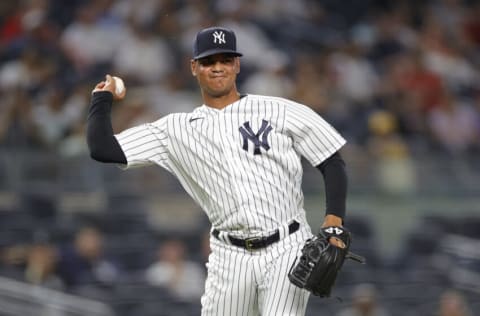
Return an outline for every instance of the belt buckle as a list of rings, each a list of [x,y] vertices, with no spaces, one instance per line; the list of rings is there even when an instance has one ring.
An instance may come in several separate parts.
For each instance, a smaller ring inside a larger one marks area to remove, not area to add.
[[[254,245],[254,243],[261,241],[264,238],[260,237],[251,237],[253,238],[249,238],[245,239],[245,248],[249,251],[255,250]]]

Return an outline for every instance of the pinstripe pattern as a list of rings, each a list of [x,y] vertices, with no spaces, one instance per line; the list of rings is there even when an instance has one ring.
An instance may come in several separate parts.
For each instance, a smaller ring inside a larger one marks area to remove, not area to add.
[[[268,235],[295,219],[301,223],[302,230],[263,250],[251,253],[214,239],[208,265],[209,274],[205,294],[202,298],[203,315],[303,315],[308,295],[295,287],[287,280],[287,272],[303,242],[310,234],[303,205],[303,194],[301,188],[302,173],[301,156],[305,157],[313,165],[318,165],[344,145],[345,141],[329,124],[308,107],[283,98],[249,95],[219,110],[202,105],[190,113],[170,114],[157,121],[132,128],[116,135],[127,159],[127,168],[152,164],[159,165],[175,175],[189,194],[205,211],[214,228],[240,238]],[[258,133],[264,120],[263,130],[269,130],[264,136]]]
[[[234,246],[228,245],[212,237],[211,241],[212,249],[207,266],[208,270],[208,276],[205,293],[202,298],[202,316],[219,315],[260,315],[267,316],[290,315],[304,315],[309,294],[308,292],[297,288],[290,283],[287,277],[288,270],[297,256],[306,239],[312,234],[307,226],[303,226],[301,230],[264,249],[252,252]]]
[[[169,115],[155,122],[129,129],[116,136],[127,158],[128,167],[150,164],[157,164],[175,174],[186,190],[208,215],[214,227],[222,231],[228,231],[240,237],[262,235],[273,231],[284,223],[294,218],[303,217],[303,195],[301,191],[302,170],[300,156],[304,157],[314,165],[318,165],[341,147],[346,142],[333,128],[308,107],[282,98],[249,95],[221,110],[201,106],[191,113],[178,113]],[[253,145],[250,141],[248,151],[242,150],[243,138],[238,128],[248,121],[253,131],[259,130],[262,120],[266,120],[273,129],[268,135],[269,151],[260,148],[261,155],[253,155]],[[189,122],[192,117],[197,119]]]

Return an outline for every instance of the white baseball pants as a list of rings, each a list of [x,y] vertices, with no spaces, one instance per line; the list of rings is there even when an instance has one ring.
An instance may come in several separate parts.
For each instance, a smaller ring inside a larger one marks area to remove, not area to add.
[[[202,316],[261,316],[300,316],[305,314],[306,307],[309,296],[309,292],[294,286],[288,279],[288,272],[300,251],[306,239],[311,237],[310,229],[303,224],[298,231],[263,249],[250,251],[236,246],[230,245],[211,236],[210,241],[212,251],[207,264],[208,273],[204,294],[201,299],[202,307]]]

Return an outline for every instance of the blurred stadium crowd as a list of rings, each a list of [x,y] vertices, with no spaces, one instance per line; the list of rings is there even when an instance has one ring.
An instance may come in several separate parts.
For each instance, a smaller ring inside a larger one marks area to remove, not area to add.
[[[190,74],[189,63],[194,35],[202,27],[222,24],[237,33],[239,50],[244,53],[238,84],[241,92],[287,97],[311,106],[337,128],[350,141],[345,156],[354,170],[353,184],[377,181],[381,189],[390,194],[416,194],[429,169],[419,170],[415,162],[434,158],[442,163],[452,161],[461,167],[444,176],[455,186],[459,172],[479,178],[478,159],[480,155],[480,2],[472,0],[413,0],[399,1],[359,0],[257,0],[253,1],[229,0],[94,0],[20,0],[0,2],[0,188],[3,192],[14,191],[22,197],[18,203],[0,203],[0,274],[7,277],[110,303],[118,315],[197,315],[204,276],[203,264],[208,254],[205,244],[207,225],[201,222],[198,229],[171,241],[172,233],[153,228],[141,206],[142,198],[118,185],[114,193],[102,184],[129,181],[132,175],[94,164],[88,159],[84,133],[91,89],[108,73],[122,77],[127,85],[127,98],[113,109],[114,130],[119,131],[141,122],[152,121],[171,112],[190,111],[201,103],[196,83]],[[477,216],[453,220],[439,216],[426,218],[406,240],[403,251],[394,262],[387,262],[374,250],[375,234],[367,219],[351,218],[352,229],[360,240],[356,242],[372,263],[363,269],[346,266],[338,291],[342,295],[364,298],[379,299],[385,310],[363,315],[476,315],[480,309],[479,293],[480,275],[480,222]],[[107,201],[101,212],[64,214],[50,194],[43,194],[47,187],[55,187],[54,197],[70,188],[74,191],[107,191]],[[155,178],[148,170],[136,178],[136,191],[157,190],[161,197],[179,189],[163,174]],[[319,312],[355,316],[352,300],[343,303],[314,299],[309,310],[311,316]],[[471,313],[439,313],[442,304],[461,310],[460,304],[469,304]],[[439,239],[449,233],[460,239]],[[456,267],[456,278],[446,272]],[[369,283],[353,290],[353,284]],[[31,180],[20,182],[24,174]],[[36,187],[37,179],[47,179]],[[451,247],[456,242],[466,247]]]

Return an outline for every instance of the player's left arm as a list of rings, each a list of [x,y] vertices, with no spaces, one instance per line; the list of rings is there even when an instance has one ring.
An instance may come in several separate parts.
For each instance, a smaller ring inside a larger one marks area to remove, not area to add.
[[[299,155],[305,157],[310,163],[321,171],[325,179],[327,186],[327,215],[333,215],[337,217],[343,218],[345,214],[345,202],[347,182],[345,168],[345,163],[338,151],[345,145],[346,141],[336,129],[310,108],[304,105],[293,102],[289,102],[286,108],[286,129],[288,134],[292,137],[294,149],[298,152]]]
[[[322,227],[323,228],[330,226],[338,227],[342,226],[346,208],[347,176],[345,169],[345,164],[339,152],[346,142],[336,129],[310,108],[302,104],[294,102],[288,102],[286,108],[286,131],[292,137],[294,148],[300,156],[305,157],[312,165],[317,167],[321,172],[323,176],[325,184],[326,206],[326,215]],[[330,238],[332,244],[337,245],[335,238]]]
[[[348,180],[344,161],[340,153],[337,151],[332,155],[316,167],[316,168],[320,170],[323,176],[325,185],[326,207],[326,217],[325,224],[329,226],[341,226],[346,212],[346,201]]]
[[[314,295],[322,297],[329,297],[332,290],[336,282],[337,277],[346,259],[351,259],[361,263],[366,263],[365,258],[349,251],[352,239],[351,234],[343,225],[343,218],[345,215],[345,211],[347,184],[347,175],[345,169],[345,164],[337,149],[337,151],[315,167],[321,171],[325,181],[326,205],[326,215],[320,232],[315,236],[307,240],[303,246],[300,255],[290,268],[288,275],[289,280],[296,286],[309,291]]]
[[[348,181],[347,174],[345,168],[345,162],[338,151],[321,163],[316,168],[320,170],[324,179],[326,204],[326,208],[324,221],[321,227],[338,226],[342,226],[346,211],[346,200]],[[337,238],[329,240],[333,244],[342,247],[342,242]]]

